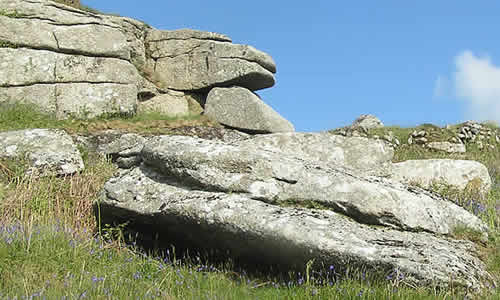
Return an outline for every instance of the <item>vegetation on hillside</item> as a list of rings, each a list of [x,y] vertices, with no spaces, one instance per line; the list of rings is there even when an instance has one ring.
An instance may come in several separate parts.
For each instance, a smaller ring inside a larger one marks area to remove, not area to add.
[[[349,275],[339,274],[327,265],[322,273],[291,274],[286,278],[263,274],[249,274],[233,265],[231,261],[219,262],[208,261],[196,255],[189,257],[176,257],[175,251],[147,253],[133,245],[124,243],[123,228],[99,227],[91,207],[105,183],[117,169],[108,159],[82,148],[86,169],[75,176],[34,178],[23,176],[25,163],[21,161],[0,160],[0,298],[24,297],[28,299],[84,299],[104,298],[123,299],[129,298],[174,299],[355,299],[449,299],[463,296],[464,291],[459,289],[442,290],[409,287],[404,284],[402,274],[395,274],[386,278],[374,278],[368,274],[354,271]],[[104,130],[108,124],[121,124],[123,130],[159,134],[164,132],[152,130],[160,124],[166,128],[194,123],[216,125],[207,120],[195,119],[173,119],[155,115],[143,115],[128,119],[58,120],[37,112],[26,106],[5,106],[0,108],[0,131],[28,128],[60,128],[72,133]],[[439,191],[450,197],[481,204],[482,209],[469,208],[491,226],[490,239],[485,243],[473,233],[457,229],[457,237],[470,239],[478,244],[481,258],[486,262],[491,273],[500,280],[500,219],[499,215],[500,183],[500,156],[498,152],[489,153],[470,148],[466,157],[483,162],[489,169],[494,185],[489,195],[479,200],[472,190],[461,193],[450,190]],[[396,156],[416,158],[431,157],[436,154],[428,150],[410,147],[396,149]],[[474,297],[485,299],[499,299],[500,289],[496,288]]]

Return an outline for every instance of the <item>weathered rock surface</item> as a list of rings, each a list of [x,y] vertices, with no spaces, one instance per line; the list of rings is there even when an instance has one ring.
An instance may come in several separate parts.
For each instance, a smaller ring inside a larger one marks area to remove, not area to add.
[[[4,88],[0,87],[0,103],[17,103],[34,104],[43,111],[50,113],[54,113],[58,118],[63,119],[68,117],[87,118],[91,118],[106,114],[130,115],[134,113],[136,108],[136,96],[137,88],[132,85],[127,85],[108,83],[97,84],[89,83],[64,83],[60,84],[39,84],[23,87],[12,87]]]
[[[156,83],[161,87],[178,90],[199,90],[208,89],[216,86],[223,87],[235,85],[245,87],[251,90],[257,90],[273,86],[275,81],[273,75],[276,71],[275,63],[269,55],[250,46],[233,44],[230,39],[223,35],[212,33],[185,29],[174,31],[168,31],[150,30],[146,38],[147,52],[149,56],[148,66]]]
[[[293,125],[281,116],[269,106],[262,101],[256,94],[245,88],[239,87],[233,87],[229,88],[214,88],[209,93],[205,105],[205,114],[222,124],[245,131],[262,133],[281,132],[289,132],[294,131]]]
[[[323,205],[355,219],[359,222],[367,224],[381,225],[402,230],[427,231],[442,234],[449,234],[456,226],[461,225],[484,232],[488,229],[479,219],[451,202],[408,190],[396,183],[387,182],[377,178],[365,178],[357,176],[341,168],[324,168],[314,163],[287,156],[283,154],[260,150],[249,151],[248,149],[222,143],[180,136],[160,136],[151,139],[146,143],[141,153],[144,163],[176,178],[185,185],[198,189],[209,191],[245,193],[248,197],[270,203],[293,203],[302,204],[311,202]]]
[[[475,255],[475,245],[470,242],[438,238],[428,233],[404,232],[363,225],[332,211],[283,207],[272,205],[253,199],[246,193],[229,193],[200,191],[182,187],[183,181],[180,177],[174,178],[171,172],[161,174],[144,166],[122,172],[106,183],[100,201],[100,212],[104,222],[129,222],[130,226],[141,226],[154,235],[158,232],[174,243],[180,243],[201,249],[218,249],[238,260],[244,260],[302,270],[309,261],[314,259],[313,269],[333,265],[339,270],[362,268],[371,274],[387,275],[396,270],[405,275],[403,281],[412,285],[464,286],[473,289],[480,289],[489,277],[484,265]],[[191,170],[185,170],[183,177],[188,177]],[[239,168],[238,163],[234,161],[233,170]],[[196,161],[190,165],[195,168]],[[195,144],[204,144],[199,140]],[[187,152],[180,155],[188,156]]]
[[[255,150],[262,149],[275,152],[282,152],[295,157],[319,162],[322,164],[331,164],[334,166],[342,166],[362,172],[366,174],[382,176],[387,176],[391,173],[390,169],[392,165],[391,161],[394,155],[394,150],[382,141],[370,139],[362,137],[347,137],[326,133],[306,133],[295,132],[291,133],[279,133],[263,135],[258,135],[250,139],[237,143],[237,145],[249,150]]]
[[[0,132],[0,158],[26,160],[29,166],[26,174],[41,175],[69,175],[77,172],[83,170],[84,165],[79,151],[68,134],[61,130],[37,129],[24,130],[4,132]]]
[[[79,55],[69,55],[43,50],[0,48],[0,55],[3,59],[0,63],[0,102],[22,102],[36,104],[41,110],[54,114],[60,118],[66,118],[70,116],[82,118],[95,117],[104,114],[134,114],[136,106],[138,74],[134,66],[128,62],[120,59],[113,58],[91,57]]]
[[[165,112],[178,116],[184,115],[185,105],[176,94],[177,105],[169,101],[168,109],[157,99],[150,99],[161,94],[173,95],[173,90],[185,92],[186,99],[197,98],[192,101],[188,100],[190,111],[196,114],[202,113],[202,106],[208,92],[213,87],[241,86],[253,90],[274,86],[275,63],[269,55],[250,46],[233,44],[226,35],[187,29],[164,31],[155,29],[142,22],[133,19],[92,13],[54,2],[43,0],[4,0],[0,4],[0,102],[23,102],[37,105],[43,111],[54,114],[60,118],[74,117],[89,118],[110,114],[135,114],[137,106],[142,110]]]
[[[198,115],[202,114],[204,110],[202,106],[206,100],[206,95],[196,93],[171,90],[154,91],[142,89],[139,94],[138,111],[151,111],[160,112],[168,114],[171,110],[170,107],[175,110],[180,110],[181,115]],[[179,103],[180,108],[173,107],[172,103]]]
[[[464,153],[466,152],[466,148],[464,144],[460,143],[440,142],[431,142],[426,145],[427,147],[435,150],[444,151],[450,153]]]
[[[491,185],[491,179],[489,175],[488,170],[484,165],[476,161],[464,160],[440,159],[424,159],[422,160],[409,160],[393,164],[392,173],[392,179],[408,183],[416,183],[421,186],[426,188],[430,187],[433,183],[443,183],[454,187],[462,191],[473,179],[480,179],[479,190],[485,194],[489,192]]]
[[[376,116],[369,114],[364,114],[362,115],[361,115],[353,122],[352,127],[361,127],[365,129],[366,130],[376,128],[380,128],[384,126],[384,125]]]
[[[91,57],[80,55],[72,55],[64,54],[43,50],[35,50],[23,48],[18,49],[6,48],[0,48],[0,57],[2,57],[0,64],[0,86],[5,87],[27,86],[35,84],[60,83],[99,83],[136,84],[139,80],[137,71],[135,67],[127,61],[115,58],[95,57]]]
[[[104,57],[112,57],[130,60],[130,53],[126,35],[123,34],[121,27],[111,21],[112,17],[92,14],[50,1],[33,1],[3,0],[0,4],[3,13],[0,17],[0,40],[7,41],[17,46],[38,49],[42,49],[65,53]]]
[[[145,101],[138,102],[137,112],[153,112],[160,113],[167,116],[176,117],[186,116],[189,115],[189,104],[186,98],[182,96],[177,96],[169,94],[163,94],[154,97]]]

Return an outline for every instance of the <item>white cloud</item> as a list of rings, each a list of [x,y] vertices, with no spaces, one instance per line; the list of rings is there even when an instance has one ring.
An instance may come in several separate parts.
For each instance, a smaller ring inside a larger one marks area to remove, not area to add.
[[[458,97],[466,102],[468,115],[465,117],[479,121],[490,120],[500,122],[500,67],[495,66],[487,56],[480,57],[475,55],[470,51],[465,51],[458,55],[455,59],[456,70],[454,78],[455,89]]]

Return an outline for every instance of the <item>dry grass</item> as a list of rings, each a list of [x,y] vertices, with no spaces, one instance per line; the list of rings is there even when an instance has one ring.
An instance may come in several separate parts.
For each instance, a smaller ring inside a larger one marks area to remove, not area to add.
[[[3,162],[1,168],[3,176],[1,176],[3,187],[0,191],[1,203],[0,217],[1,223],[19,222],[23,224],[33,223],[42,224],[49,224],[55,221],[59,223],[72,228],[76,231],[94,232],[96,228],[96,223],[93,213],[92,205],[106,180],[110,178],[116,169],[112,164],[103,157],[98,157],[94,155],[87,162],[86,169],[79,174],[63,177],[54,176],[42,177],[17,175],[21,172]]]

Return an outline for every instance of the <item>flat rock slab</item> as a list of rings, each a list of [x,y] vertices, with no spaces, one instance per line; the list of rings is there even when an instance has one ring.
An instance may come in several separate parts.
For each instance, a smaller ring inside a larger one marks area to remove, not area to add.
[[[14,103],[33,104],[40,108],[42,111],[53,114],[60,119],[65,119],[69,117],[81,118],[82,119],[92,118],[106,114],[113,115],[130,115],[135,113],[137,98],[137,87],[132,84],[96,83],[58,83],[56,84],[36,84],[27,86],[11,87],[0,87],[0,103]]]
[[[483,281],[490,278],[483,263],[476,257],[474,244],[468,241],[457,241],[439,238],[427,233],[414,233],[378,228],[360,224],[332,211],[283,207],[268,204],[237,193],[231,194],[190,190],[179,187],[179,182],[172,182],[172,177],[165,177],[147,168],[141,167],[123,171],[106,183],[101,195],[99,207],[103,221],[117,222],[126,221],[132,226],[145,226],[150,233],[161,231],[160,235],[175,239],[199,249],[220,249],[235,259],[246,259],[258,264],[270,264],[303,270],[308,262],[314,258],[313,268],[335,265],[336,270],[361,268],[372,274],[385,276],[396,270],[404,275],[403,283],[421,286],[464,286],[468,288],[478,290],[484,287]]]
[[[312,203],[322,205],[352,218],[361,223],[379,225],[401,230],[424,231],[442,234],[450,234],[457,225],[487,233],[487,227],[480,219],[449,201],[411,190],[400,184],[374,177],[364,177],[340,167],[322,166],[311,161],[303,160],[280,153],[245,148],[219,142],[181,136],[158,136],[147,140],[141,153],[142,159],[146,165],[174,178],[183,185],[193,189],[231,193],[241,193],[250,198],[270,203],[293,203],[298,205]]]
[[[112,18],[92,14],[50,1],[37,1],[1,0],[0,9],[4,14],[0,17],[0,40],[9,42],[15,45],[37,49],[43,49],[66,53],[105,57],[113,57],[130,60],[130,51],[126,35],[122,33],[122,28],[109,20]]]
[[[222,35],[191,30],[171,31],[160,31],[152,28],[146,38],[146,49],[149,61],[149,68],[153,74],[153,78],[160,87],[177,90],[207,90],[213,87],[237,85],[253,90],[263,89],[273,86],[275,82],[274,75],[277,66],[269,55],[250,46],[244,45],[232,44],[229,39]]]
[[[84,169],[84,165],[79,151],[68,134],[61,130],[37,129],[2,132],[0,134],[0,158],[27,160],[25,162],[29,164],[28,174],[41,175],[71,175]]]
[[[232,87],[230,88],[213,88],[208,94],[205,106],[205,114],[220,123],[224,125],[248,132],[254,133],[294,132],[294,126],[280,115],[269,106],[261,100],[259,96],[247,89],[242,87]]]
[[[440,151],[444,151],[450,153],[464,153],[466,152],[466,148],[464,144],[460,143],[440,142],[431,142],[426,144],[426,147],[436,150]]]
[[[71,55],[43,50],[37,50],[22,48],[18,49],[6,48],[0,48],[0,56],[2,59],[0,62],[0,86],[5,87],[25,86],[29,85],[47,83],[104,83],[127,84],[138,84],[139,80],[139,75],[135,67],[130,63],[124,60],[114,58],[92,57],[80,55]]]
[[[470,182],[475,179],[479,179],[476,187],[482,193],[486,195],[489,191],[492,183],[488,170],[484,165],[478,162],[469,160],[435,159],[424,159],[422,160],[409,160],[393,164],[392,175],[392,179],[407,183],[412,183],[417,184],[425,188],[429,188],[434,184],[444,183],[460,190],[464,190]]]
[[[311,133],[291,132],[289,133],[279,133],[260,135],[254,137],[237,143],[238,146],[248,149],[261,149],[276,152],[282,152],[298,158],[321,162],[323,164],[331,164],[335,166],[341,166],[363,172],[365,174],[384,176],[389,175],[394,153],[394,149],[382,141],[361,137],[347,137],[325,133]]]

